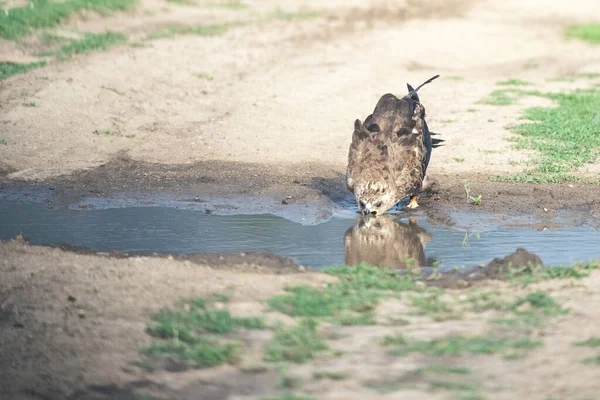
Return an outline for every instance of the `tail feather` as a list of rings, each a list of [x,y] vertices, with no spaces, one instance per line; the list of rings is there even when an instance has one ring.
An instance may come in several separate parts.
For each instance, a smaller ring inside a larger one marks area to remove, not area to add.
[[[410,90],[411,86],[407,84],[408,88],[409,86],[409,92],[404,97],[413,98],[413,96],[417,96],[417,100],[418,98],[417,93],[420,88],[438,78],[440,75],[438,74],[429,79],[420,85],[415,89],[414,90]]]
[[[432,148],[436,148],[442,146],[443,146],[443,144],[444,140],[435,138],[432,138]]]

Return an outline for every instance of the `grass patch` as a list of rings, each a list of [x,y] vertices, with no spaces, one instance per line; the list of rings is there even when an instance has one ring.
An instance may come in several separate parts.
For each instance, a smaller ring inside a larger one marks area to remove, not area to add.
[[[105,90],[109,91],[121,96],[125,94],[124,93],[117,90],[117,89],[110,87],[109,87],[102,85],[101,88]]]
[[[464,80],[464,77],[460,76],[454,76],[450,75],[452,76],[445,76],[444,78],[449,80],[462,81]]]
[[[317,400],[316,398],[312,397],[297,396],[292,394],[287,393],[278,397],[272,398],[261,398],[261,400]]]
[[[228,1],[224,2],[212,3],[211,6],[214,7],[233,9],[238,10],[245,9],[249,8],[249,5],[240,1]]]
[[[573,93],[560,93],[543,95],[559,103],[557,108],[546,108],[536,107],[525,110],[522,118],[534,122],[516,125],[512,130],[523,137],[517,139],[516,148],[537,150],[539,154],[534,161],[537,166],[528,173],[533,174],[551,175],[568,173],[586,163],[593,163],[598,159],[600,144],[600,137],[597,133],[597,128],[600,124],[600,90],[579,90]]]
[[[468,295],[464,302],[465,303],[470,304],[472,311],[477,312],[484,312],[489,310],[493,310],[504,311],[510,308],[510,304],[504,301],[500,298],[501,294],[499,291],[491,291],[487,292],[482,292]]]
[[[533,83],[517,79],[508,79],[510,80],[501,81],[497,82],[497,85],[510,86],[529,86],[533,85]]]
[[[223,24],[210,24],[208,25],[197,25],[193,26],[183,25],[170,25],[161,28],[149,34],[145,39],[150,40],[169,38],[172,38],[178,35],[188,35],[211,36],[219,36],[226,33],[231,25]]]
[[[197,78],[206,80],[211,81],[213,81],[215,77],[207,73],[194,73],[193,76],[195,76]]]
[[[323,288],[316,288],[308,286],[298,286],[286,288],[289,294],[278,295],[269,300],[269,306],[273,309],[292,316],[324,318],[342,325],[369,325],[374,323],[373,313],[381,297],[388,293],[405,290],[409,290],[415,287],[412,278],[405,276],[399,276],[395,272],[365,265],[354,267],[343,267],[325,268],[323,272],[339,277],[340,281]]]
[[[414,375],[421,376],[429,374],[434,374],[438,375],[440,374],[463,375],[471,374],[471,370],[469,368],[461,367],[456,367],[441,365],[429,365],[431,366],[422,367],[418,368],[411,373]]]
[[[444,294],[443,290],[437,289],[433,289],[425,293],[412,296],[411,301],[412,306],[416,309],[414,314],[426,315],[435,321],[440,321],[460,318],[460,314],[451,308],[448,303],[441,298]]]
[[[598,337],[592,337],[594,338],[590,338],[584,341],[576,342],[573,344],[576,346],[595,347],[600,347],[600,338]]]
[[[495,338],[487,336],[463,337],[465,336],[450,336],[445,338],[432,340],[414,340],[412,341],[404,339],[404,344],[400,343],[400,339],[397,337],[389,339],[388,342],[393,340],[399,343],[395,347],[390,353],[393,355],[401,356],[413,353],[420,353],[433,356],[453,356],[463,354],[492,354],[500,352],[504,350],[527,350],[535,348],[541,345],[541,342],[528,339],[519,339]]]
[[[0,141],[0,145],[8,145],[8,143],[5,139],[1,139]]]
[[[600,263],[596,262],[589,262],[585,263],[578,263],[571,266],[554,266],[552,267],[530,266],[523,267],[519,269],[513,269],[510,271],[512,284],[513,283],[524,286],[541,281],[556,279],[568,279],[572,278],[579,279],[589,276],[591,271],[600,268]]]
[[[458,120],[450,119],[444,119],[440,120],[440,123],[445,124],[453,123],[457,121]]]
[[[297,326],[289,328],[278,327],[272,339],[265,345],[265,360],[274,362],[289,361],[297,363],[303,363],[316,357],[318,353],[329,348],[317,332],[318,324],[314,319],[307,319],[300,322]]]
[[[523,65],[523,68],[526,69],[534,69],[538,68],[539,64],[533,60],[529,59],[531,60],[527,60]]]
[[[241,347],[241,343],[235,340],[217,337],[215,334],[237,333],[241,328],[252,329],[262,329],[267,328],[262,318],[253,317],[245,318],[232,317],[227,310],[214,310],[207,307],[214,299],[207,300],[196,298],[180,304],[179,308],[162,310],[152,316],[152,323],[147,327],[147,331],[151,336],[168,340],[154,343],[150,346],[142,350],[142,354],[183,361],[196,368],[204,368],[237,361]]]
[[[150,355],[162,358],[173,359],[188,362],[190,366],[198,368],[207,368],[227,363],[234,363],[238,360],[241,346],[241,343],[236,341],[221,341],[214,338],[201,337],[186,342],[178,341],[171,341],[159,343],[154,343],[142,350],[142,354],[146,355]]]
[[[43,67],[47,64],[46,61],[37,62],[22,64],[17,63],[1,62],[0,65],[0,81],[14,75],[24,73],[31,70]]]
[[[454,161],[458,163],[461,163],[465,161],[465,159],[464,158],[460,158],[456,157],[452,159],[454,160]]]
[[[26,102],[22,103],[23,106],[28,107],[37,107],[37,105],[35,101],[29,101],[31,102]]]
[[[429,384],[431,390],[437,390],[460,391],[475,391],[475,387],[470,384],[460,382],[444,381],[434,381]]]
[[[58,59],[63,60],[70,58],[74,54],[82,54],[94,51],[105,51],[116,45],[126,42],[127,38],[123,33],[110,32],[110,31],[102,34],[86,33],[82,39],[70,40],[71,43],[61,46],[59,50],[41,53],[44,55],[55,55]]]
[[[315,371],[313,374],[313,379],[318,380],[326,379],[339,381],[347,379],[347,377],[345,374],[337,372],[319,371]]]
[[[282,10],[281,8],[277,8],[273,13],[273,18],[279,20],[290,21],[302,19],[308,19],[317,18],[322,15],[318,12],[314,11],[310,11],[290,12]]]
[[[95,130],[91,133],[97,136],[119,137],[124,137],[130,139],[134,138],[136,136],[133,134],[123,135],[120,131],[102,130]]]
[[[472,112],[470,113],[477,112],[480,110],[474,108],[469,108],[468,107],[467,112]]]
[[[586,41],[593,44],[600,44],[600,23],[590,23],[584,24],[574,25],[567,27],[565,33],[567,37],[579,39]]]
[[[104,14],[119,10],[127,10],[136,4],[136,0],[68,0],[61,2],[55,2],[47,0],[30,0],[26,6],[11,8],[0,14],[0,37],[7,39],[14,40],[19,39],[34,29],[47,28],[52,28],[70,17],[76,13],[85,10],[89,10]]]
[[[600,355],[597,355],[597,356],[584,359],[583,363],[587,365],[600,365]]]

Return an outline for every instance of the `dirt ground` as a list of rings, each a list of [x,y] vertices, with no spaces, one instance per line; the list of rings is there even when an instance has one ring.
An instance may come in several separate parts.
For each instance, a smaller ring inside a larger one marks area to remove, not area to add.
[[[442,77],[420,91],[431,129],[442,134],[446,145],[434,151],[429,169],[435,184],[417,212],[428,216],[433,223],[452,224],[451,212],[469,209],[462,181],[470,179],[474,193],[483,195],[481,209],[500,217],[525,214],[536,216],[538,223],[549,224],[566,210],[575,218],[600,218],[599,186],[579,184],[543,185],[491,182],[489,176],[519,173],[530,154],[510,148],[508,125],[517,123],[523,109],[535,105],[551,105],[547,99],[527,97],[505,108],[477,103],[492,92],[499,80],[515,78],[532,82],[542,91],[593,87],[599,79],[551,80],[562,76],[600,72],[599,47],[564,39],[563,28],[599,14],[597,2],[590,0],[536,2],[531,0],[509,1],[329,1],[324,4],[299,0],[253,2],[245,9],[201,7],[151,0],[142,2],[134,11],[107,17],[91,15],[71,19],[60,31],[102,32],[107,29],[126,32],[135,39],[169,23],[235,24],[222,36],[185,35],[136,43],[50,65],[0,82],[0,137],[8,143],[0,146],[0,196],[32,189],[51,190],[50,200],[60,205],[78,204],[86,197],[138,196],[142,193],[166,193],[192,201],[198,196],[245,211],[274,213],[311,224],[328,218],[347,196],[344,175],[354,119],[367,117],[382,93],[404,93],[406,81],[414,85],[438,73]],[[200,296],[226,289],[233,293],[232,306],[242,314],[262,311],[261,301],[283,290],[286,284],[321,284],[334,278],[289,268],[281,272],[264,265],[280,265],[278,260],[228,258],[201,266],[185,260],[148,257],[122,258],[88,255],[14,242],[0,244],[0,399],[135,399],[146,390],[161,398],[186,399],[254,399],[275,394],[280,378],[271,370],[229,366],[184,373],[143,373],[133,366],[140,346],[150,341],[144,330],[149,314],[186,296]],[[546,344],[518,362],[468,356],[460,361],[478,366],[477,378],[490,383],[481,393],[492,399],[598,399],[597,369],[580,363],[587,350],[569,344],[599,333],[599,273],[583,280],[544,284],[574,310],[543,332]],[[297,372],[308,376],[318,368],[341,368],[354,379],[312,383],[309,389],[320,399],[449,398],[447,392],[431,392],[421,388],[389,393],[374,390],[367,384],[391,379],[419,362],[414,358],[392,359],[366,343],[395,330],[381,323],[375,327],[352,328],[338,346],[352,349],[351,355],[312,363]],[[458,321],[434,322],[427,320],[402,328],[419,337],[436,337],[451,333],[484,332],[485,322],[477,315]],[[35,57],[13,42],[0,41],[1,60],[35,61]],[[319,11],[319,18],[266,19],[277,6],[289,12]],[[599,164],[583,167],[577,174],[597,179],[600,169]],[[516,289],[490,280],[482,285],[508,292]],[[94,135],[95,130],[120,132],[117,136]],[[301,212],[281,202],[289,196]],[[403,313],[392,304],[389,313]]]

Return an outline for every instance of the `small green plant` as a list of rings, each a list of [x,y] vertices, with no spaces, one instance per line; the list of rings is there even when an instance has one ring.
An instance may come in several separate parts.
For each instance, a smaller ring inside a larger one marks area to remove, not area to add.
[[[287,393],[278,397],[270,398],[261,398],[261,400],[317,400],[316,398],[312,397],[298,396],[288,393]]]
[[[121,92],[114,88],[110,87],[109,87],[102,85],[101,88],[105,90],[109,91],[121,96],[125,94]]]
[[[239,1],[228,1],[224,2],[212,3],[211,6],[214,7],[225,8],[237,10],[247,9],[249,6],[249,4]]]
[[[540,65],[533,60],[531,59],[529,60],[528,60],[523,64],[523,68],[528,69],[534,69],[538,67]]]
[[[14,75],[24,73],[31,70],[43,67],[47,64],[46,61],[39,61],[41,62],[36,62],[24,64],[12,63],[4,62],[0,62],[0,81]]]
[[[1,139],[0,142],[1,145],[8,145],[8,143],[5,139]]]
[[[461,163],[465,161],[465,159],[464,158],[460,158],[456,157],[452,159],[454,160],[454,161],[458,163]]]
[[[497,85],[508,86],[529,86],[533,85],[533,83],[526,81],[518,79],[508,79],[510,80],[501,81],[497,82]]]
[[[193,75],[198,78],[210,81],[214,80],[214,76],[211,75],[207,73],[194,73]]]
[[[411,299],[412,306],[416,309],[415,313],[419,315],[427,315],[435,321],[440,321],[460,318],[460,313],[459,313],[452,309],[448,302],[441,298],[445,294],[441,289],[432,288],[432,289],[421,294],[413,295]]]
[[[445,76],[444,78],[450,80],[460,81],[464,80],[464,77],[460,76],[456,76],[450,75],[449,76]]]
[[[440,123],[444,124],[448,124],[456,122],[456,120],[452,119],[444,119],[440,120]]]
[[[480,110],[473,108],[469,108],[468,107],[467,112],[474,113],[472,112],[477,112]]]
[[[318,12],[303,11],[301,12],[289,12],[285,11],[278,7],[273,13],[273,17],[279,20],[290,21],[300,19],[308,19],[317,18],[322,15]]]
[[[114,46],[126,42],[127,38],[123,33],[109,32],[102,34],[86,33],[82,39],[70,40],[69,44],[61,46],[59,50],[56,51],[44,52],[43,55],[56,55],[58,59],[63,60],[70,58],[73,54],[82,54],[100,50],[104,51]]]
[[[442,365],[429,365],[427,366],[418,368],[411,372],[413,375],[420,376],[431,374],[439,375],[441,374],[462,375],[466,375],[471,373],[471,369],[463,367],[458,367]]]
[[[467,201],[470,202],[475,205],[480,205],[482,202],[482,196],[483,195],[479,194],[475,197],[471,196],[471,186],[472,182],[466,178],[464,182],[463,182],[467,197]]]
[[[318,380],[328,379],[331,380],[344,380],[348,378],[345,374],[337,372],[319,371],[315,371],[313,374],[313,379]]]
[[[22,103],[23,106],[28,107],[36,107],[37,105],[35,101],[29,101],[31,102],[26,102]]]
[[[590,23],[586,24],[573,25],[566,28],[566,33],[567,37],[580,39],[588,42],[594,44],[600,44],[600,23]]]
[[[586,340],[574,343],[575,346],[596,347],[600,347],[600,337],[593,337]]]
[[[589,365],[600,365],[600,355],[598,355],[593,357],[587,358],[583,361],[584,364]]]
[[[225,34],[233,24],[214,24],[210,25],[197,25],[193,26],[183,25],[169,25],[161,28],[149,34],[145,39],[150,40],[169,38],[173,38],[177,35],[188,35],[211,36],[219,36]]]
[[[317,331],[318,323],[312,319],[307,319],[300,322],[297,326],[286,329],[281,326],[277,327],[274,336],[265,346],[265,360],[273,362],[288,361],[299,363],[303,363],[314,358],[318,353],[327,349],[327,345]]]
[[[130,139],[134,138],[135,136],[134,134],[130,134],[124,135],[119,131],[103,130],[95,130],[91,133],[98,136],[120,137],[124,137]]]

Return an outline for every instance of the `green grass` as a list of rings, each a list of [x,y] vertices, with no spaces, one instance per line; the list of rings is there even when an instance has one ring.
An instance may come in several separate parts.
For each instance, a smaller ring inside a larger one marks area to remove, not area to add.
[[[591,271],[600,268],[600,263],[592,261],[593,262],[581,263],[577,263],[571,266],[556,266],[550,267],[532,266],[528,266],[517,269],[510,270],[511,277],[511,281],[516,284],[524,286],[537,282],[556,279],[568,279],[572,278],[579,279],[589,276]]]
[[[225,8],[237,10],[240,10],[249,8],[249,5],[240,1],[226,1],[228,2],[224,2],[212,3],[211,6],[214,7]]]
[[[600,365],[600,355],[598,355],[593,357],[587,358],[583,361],[584,364],[589,365]]]
[[[470,305],[472,311],[477,312],[484,312],[489,310],[493,310],[504,311],[510,308],[510,304],[500,298],[501,294],[499,291],[490,291],[488,292],[478,292],[480,293],[469,294],[463,302]]]
[[[125,94],[121,92],[114,88],[110,87],[109,87],[102,85],[101,88],[105,90],[109,91],[121,96]]]
[[[340,380],[344,380],[348,378],[345,374],[337,372],[320,371],[316,371],[314,372],[313,373],[313,379],[318,380],[326,379],[339,381]]]
[[[451,76],[444,76],[445,79],[459,81],[463,81],[464,79],[464,77],[460,76],[455,76],[449,75]]]
[[[531,161],[533,167],[516,176],[508,177],[496,176],[493,180],[500,181],[531,182],[536,183],[559,183],[579,180],[571,173],[583,165],[596,162],[600,153],[600,137],[597,133],[597,128],[600,124],[600,89],[579,90],[569,93],[541,93],[537,91],[523,91],[512,89],[494,91],[490,97],[484,100],[487,104],[505,105],[514,103],[519,97],[527,95],[541,96],[555,101],[558,106],[549,108],[537,107],[526,109],[521,117],[529,122],[510,127],[512,131],[520,136],[512,139],[515,148],[520,149],[537,150]],[[597,180],[582,180],[586,182],[597,183]]]
[[[51,28],[56,26],[78,12],[85,10],[89,10],[104,14],[119,10],[128,10],[136,4],[136,0],[67,0],[63,2],[54,2],[47,0],[30,0],[26,6],[8,9],[6,13],[0,13],[0,37],[7,39],[14,40],[19,39],[33,30],[43,28]]]
[[[43,67],[47,64],[46,61],[36,62],[23,64],[3,62],[0,63],[0,81],[14,75],[19,74],[35,69]]]
[[[197,78],[206,80],[211,81],[213,81],[215,77],[207,73],[194,73],[193,76],[197,77]]]
[[[404,339],[404,344],[398,337],[392,337],[386,340],[384,338],[384,343],[391,343],[394,341],[398,343],[389,354],[400,356],[407,355],[413,353],[420,353],[433,356],[454,356],[462,354],[492,354],[500,352],[504,350],[529,350],[540,346],[541,342],[528,339],[519,339],[495,338],[487,336],[476,336],[472,337],[456,336],[451,336],[440,339],[428,340],[408,340]]]
[[[501,81],[497,82],[497,85],[510,86],[528,86],[533,85],[533,83],[517,79],[508,79],[510,80]]]
[[[273,18],[280,20],[291,21],[301,19],[308,19],[317,18],[321,16],[320,12],[312,11],[290,12],[282,10],[281,8],[277,8],[273,13]]]
[[[112,47],[126,42],[127,38],[123,33],[109,32],[101,34],[86,33],[82,39],[72,39],[68,44],[61,46],[58,50],[41,53],[44,55],[56,55],[58,59],[63,60],[70,58],[73,54],[82,54],[94,51],[104,51],[109,49]]]
[[[454,161],[458,163],[461,163],[465,161],[465,159],[464,158],[460,158],[456,157],[452,159],[454,160]]]
[[[463,375],[471,374],[471,370],[469,368],[461,367],[457,367],[442,365],[430,365],[418,368],[411,372],[414,375],[421,376],[431,374],[440,375],[440,374]]]
[[[475,387],[471,384],[459,382],[447,381],[434,381],[429,384],[430,390],[437,390],[460,391],[475,391]]]
[[[0,141],[0,145],[8,145],[8,143],[5,139],[1,139]]]
[[[567,37],[580,39],[588,42],[594,44],[600,44],[600,23],[590,23],[586,24],[583,24],[568,26],[565,33]]]
[[[539,311],[546,315],[557,315],[566,314],[570,311],[561,307],[554,298],[543,292],[538,291],[533,293],[528,294],[524,297],[519,299],[512,303],[510,308],[517,313],[528,313],[532,311]],[[518,310],[523,306],[529,306],[532,310],[523,312]]]
[[[209,24],[207,25],[197,25],[193,26],[183,25],[169,25],[158,29],[147,36],[146,39],[151,40],[167,38],[172,38],[178,35],[188,35],[211,36],[219,36],[225,34],[233,24]]]
[[[487,97],[477,102],[477,104],[483,104],[500,106],[504,106],[513,104],[517,102],[521,97],[528,96],[542,95],[542,93],[538,91],[526,91],[518,89],[514,89],[501,89],[495,90]]]
[[[600,137],[597,130],[600,125],[600,90],[579,90],[573,93],[564,93],[548,94],[544,96],[558,102],[558,107],[550,108],[535,107],[525,110],[522,118],[535,123],[527,123],[516,125],[512,130],[523,137],[517,139],[516,148],[537,150],[539,155],[533,160],[537,166],[528,173],[547,175],[562,174],[572,171],[586,163],[594,163],[598,159],[600,144]]]
[[[277,397],[263,398],[260,399],[262,400],[317,400],[317,399],[313,397],[298,396],[291,394],[287,393]]]
[[[400,277],[394,272],[364,265],[354,267],[341,267],[327,268],[322,271],[339,277],[340,281],[329,285],[325,288],[316,288],[308,286],[300,286],[290,287],[286,289],[289,293],[273,297],[268,302],[271,309],[279,311],[292,316],[311,317],[323,318],[342,325],[369,325],[374,323],[374,317],[373,313],[381,297],[389,293],[412,289],[415,287],[412,278],[405,276]]]
[[[278,327],[272,339],[265,345],[265,360],[273,362],[290,361],[296,363],[303,363],[316,357],[318,353],[329,348],[317,331],[318,323],[313,319],[307,319],[302,321],[296,326],[289,328]]]
[[[238,360],[241,347],[241,343],[236,341],[223,341],[203,337],[199,337],[188,341],[170,341],[153,343],[148,347],[142,350],[142,354],[171,359],[189,362],[193,367],[200,368],[207,368],[212,367],[226,363],[233,363]]]
[[[470,113],[477,112],[480,110],[474,108],[469,108],[468,107],[467,112],[472,112]]]
[[[596,347],[600,347],[600,337],[594,337],[583,341],[577,342],[574,343],[575,346]]]
[[[425,315],[436,321],[442,321],[452,319],[457,319],[461,317],[460,313],[452,309],[452,308],[447,302],[442,299],[444,292],[439,289],[431,289],[431,290],[421,294],[416,294],[411,297],[411,304],[415,309],[414,313],[420,315]]]
[[[124,137],[130,139],[134,138],[136,136],[132,134],[127,135],[123,135],[120,131],[102,130],[95,130],[91,133],[97,136],[118,137]]]
[[[266,326],[262,318],[255,317],[241,318],[232,317],[228,310],[216,310],[208,308],[210,304],[218,300],[211,298],[207,301],[200,298],[195,298],[179,304],[177,309],[165,309],[152,316],[152,322],[147,326],[147,331],[151,336],[165,340],[153,344],[142,350],[142,354],[185,361],[198,368],[205,368],[225,363],[232,363],[238,359],[241,347],[241,343],[236,340],[215,336],[217,334],[230,334],[238,332],[241,328],[252,329],[265,329]]]
[[[37,107],[37,103],[34,101],[29,101],[31,102],[26,102],[22,103],[23,106],[28,107]]]

